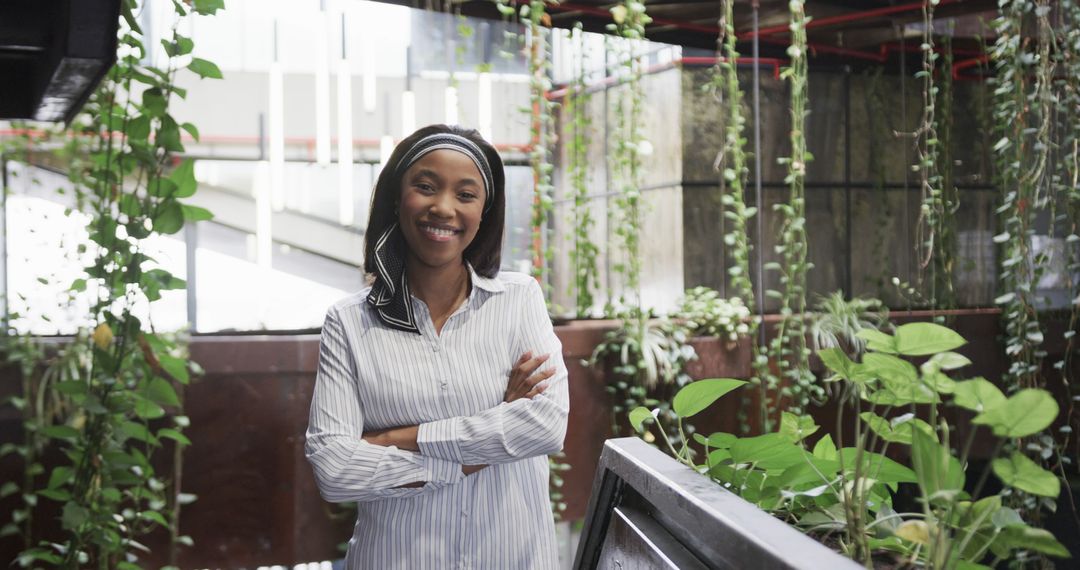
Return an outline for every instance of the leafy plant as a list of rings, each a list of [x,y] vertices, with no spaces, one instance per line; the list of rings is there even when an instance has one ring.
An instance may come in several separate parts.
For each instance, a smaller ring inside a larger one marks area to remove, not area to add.
[[[40,541],[23,551],[16,560],[23,566],[49,564],[66,568],[87,567],[134,569],[145,547],[138,540],[159,526],[174,538],[169,558],[175,563],[176,545],[190,543],[189,537],[179,536],[177,524],[181,504],[192,499],[154,468],[152,457],[168,439],[175,445],[174,468],[182,447],[191,444],[182,432],[189,420],[182,413],[182,388],[199,369],[189,361],[182,343],[156,332],[135,315],[136,306],[160,299],[162,290],[183,289],[184,282],[158,267],[142,247],[147,237],[180,232],[185,222],[211,219],[209,211],[180,201],[197,190],[191,159],[174,164],[173,156],[184,151],[180,132],[199,138],[195,125],[178,123],[168,110],[171,99],[187,95],[176,83],[176,72],[181,66],[204,78],[221,78],[221,72],[212,62],[193,56],[194,42],[177,31],[180,21],[194,13],[212,14],[222,7],[221,0],[196,0],[193,6],[174,1],[175,24],[160,42],[167,58],[164,68],[145,65],[147,51],[158,46],[146,46],[135,12],[135,0],[122,1],[118,59],[72,126],[65,158],[71,162],[69,174],[77,193],[77,203],[89,210],[93,261],[70,287],[71,292],[85,292],[92,299],[88,319],[93,327],[75,338],[68,354],[85,356],[85,362],[61,375],[62,380],[31,389],[65,402],[63,420],[41,428],[48,418],[39,415],[36,436],[43,436],[63,452],[60,464],[53,468],[44,487],[22,490],[25,495],[61,503],[61,523],[67,537],[61,542]]]
[[[723,299],[718,292],[706,287],[697,287],[686,291],[676,314],[682,319],[690,336],[711,336],[734,342],[750,333],[751,322],[750,311],[738,297]]]
[[[644,405],[652,406],[661,403],[655,397],[660,389],[670,386],[682,386],[690,380],[684,370],[686,364],[697,357],[695,351],[687,342],[687,333],[685,329],[667,321],[657,321],[644,317],[638,319],[625,319],[620,327],[605,334],[604,341],[597,346],[587,363],[592,369],[607,372],[607,391],[612,397],[613,434],[620,434],[621,416],[637,406]]]
[[[573,246],[570,252],[570,262],[574,278],[571,282],[569,293],[575,300],[577,318],[589,317],[595,302],[593,292],[597,284],[598,275],[597,258],[599,249],[592,239],[592,231],[595,225],[590,206],[588,166],[588,148],[591,137],[591,120],[588,113],[591,97],[586,85],[586,73],[588,61],[584,35],[580,23],[573,30],[575,50],[579,56],[575,61],[575,73],[573,83],[568,87],[565,102],[565,114],[568,118],[567,167],[572,197],[572,205],[568,221],[573,229]]]
[[[806,145],[805,122],[807,111],[807,60],[806,17],[803,0],[789,1],[791,44],[786,51],[792,63],[781,72],[781,77],[790,82],[791,156],[779,159],[787,168],[786,182],[790,192],[788,202],[775,204],[773,209],[778,213],[781,226],[779,243],[775,248],[783,261],[767,263],[764,267],[779,274],[782,291],[767,291],[766,295],[779,298],[781,319],[775,337],[769,342],[767,354],[770,362],[788,383],[780,388],[782,397],[787,398],[787,408],[794,413],[801,413],[812,400],[823,396],[824,390],[814,383],[814,376],[809,370],[809,348],[806,341],[806,276],[812,265],[807,259],[808,242],[806,228],[805,180],[807,164],[813,158]],[[772,419],[765,419],[766,432],[771,429]]]
[[[843,291],[836,291],[827,296],[820,297],[817,304],[817,312],[811,317],[809,330],[815,350],[835,347],[845,349],[846,353],[852,356],[861,355],[865,350],[866,342],[857,335],[862,330],[878,330],[886,324],[888,317],[888,309],[880,300],[872,298],[856,298],[846,300]]]
[[[550,304],[550,289],[546,277],[546,261],[552,257],[551,241],[547,222],[553,209],[553,186],[551,176],[554,166],[551,161],[554,122],[553,111],[558,104],[545,96],[552,86],[548,76],[548,41],[550,18],[546,13],[545,0],[532,0],[527,4],[521,4],[520,13],[522,19],[528,18],[529,33],[528,42],[530,84],[530,165],[533,171],[534,193],[531,224],[532,228],[531,250],[533,258],[533,274],[540,280]]]
[[[645,26],[652,21],[647,14],[644,2],[636,0],[625,0],[610,9],[614,23],[607,24],[607,29],[620,37],[616,57],[622,66],[623,86],[616,92],[614,147],[609,152],[610,175],[617,192],[616,207],[615,233],[622,242],[622,259],[613,265],[613,269],[624,278],[624,289],[620,297],[621,310],[628,313],[628,319],[636,320],[643,319],[640,288],[641,266],[640,236],[643,212],[641,196],[642,156],[651,152],[651,145],[642,135],[642,105],[645,98],[641,80],[644,72],[645,62],[638,46],[644,38]],[[608,304],[613,311],[612,301],[609,297]]]
[[[893,336],[870,328],[857,334],[867,342],[868,353],[855,362],[837,347],[817,351],[831,373],[829,380],[843,386],[835,433],[821,435],[812,446],[808,440],[821,429],[810,417],[784,412],[777,432],[741,438],[729,433],[695,434],[692,439],[701,447],[703,462],[696,462],[687,438],[681,435],[682,422],[746,382],[730,379],[703,380],[684,386],[674,398],[672,408],[680,434],[666,443],[673,456],[746,499],[816,535],[837,533],[842,551],[867,566],[875,553],[892,552],[899,562],[930,568],[976,568],[985,559],[1003,560],[1029,550],[1057,557],[1069,557],[1068,551],[1047,531],[1026,524],[1018,511],[1003,505],[1002,495],[980,496],[988,473],[993,472],[1007,490],[1019,490],[1040,496],[1056,497],[1060,491],[1060,480],[1021,453],[1000,453],[1005,440],[1037,434],[1051,424],[1059,412],[1055,399],[1043,389],[1025,389],[1008,396],[985,378],[956,380],[948,375],[972,363],[954,351],[966,341],[950,329],[931,323],[913,323],[899,326]],[[970,486],[967,456],[978,433],[1000,439],[990,467]],[[972,428],[956,454],[953,430],[940,411],[947,404],[970,413]],[[921,512],[897,512],[893,507],[893,495],[901,484],[915,485]],[[639,433],[662,419],[645,407],[634,409],[628,418]],[[847,448],[840,435],[846,412],[854,412],[855,441]],[[910,449],[910,467],[888,457],[891,445]],[[917,358],[923,362],[917,367],[908,358]]]

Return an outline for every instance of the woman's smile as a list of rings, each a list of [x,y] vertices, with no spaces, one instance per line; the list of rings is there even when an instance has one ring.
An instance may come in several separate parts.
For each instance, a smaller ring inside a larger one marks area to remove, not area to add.
[[[457,228],[443,224],[418,223],[422,235],[435,242],[446,242],[450,241],[460,234],[461,230]]]

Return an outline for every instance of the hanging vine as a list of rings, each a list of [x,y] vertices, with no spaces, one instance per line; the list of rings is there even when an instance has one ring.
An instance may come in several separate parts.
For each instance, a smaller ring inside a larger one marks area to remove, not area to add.
[[[551,295],[549,279],[547,273],[547,263],[552,257],[552,244],[548,222],[553,210],[553,193],[552,174],[554,167],[551,158],[551,148],[553,140],[553,113],[557,103],[548,99],[547,95],[552,85],[548,76],[550,67],[548,54],[550,17],[545,11],[545,0],[533,0],[521,7],[521,17],[528,20],[529,31],[528,42],[530,84],[530,165],[533,171],[534,189],[531,220],[532,232],[531,238],[532,274],[540,281],[549,304]]]
[[[891,137],[892,129],[885,130],[886,125],[877,121],[886,116],[882,81],[883,71],[880,66],[869,72],[867,92],[864,100],[870,134],[867,147],[867,161],[872,178],[871,199],[877,208],[877,214],[871,248],[871,258],[875,261],[876,271],[867,272],[863,282],[876,288],[876,297],[884,298],[891,284],[891,270],[888,262],[891,239],[890,225],[893,219],[892,203],[886,191],[886,170],[882,148],[883,133],[888,133]]]
[[[782,291],[771,291],[766,293],[781,300],[780,320],[775,337],[770,341],[768,353],[771,362],[789,382],[781,388],[781,395],[788,398],[788,410],[797,414],[803,412],[812,399],[825,395],[822,387],[815,384],[815,378],[809,369],[809,350],[806,337],[806,275],[813,265],[807,261],[807,248],[805,186],[806,165],[813,158],[806,148],[805,121],[807,113],[807,43],[805,26],[808,21],[802,0],[793,0],[789,2],[791,41],[787,52],[791,65],[782,71],[781,77],[790,82],[791,156],[779,159],[787,168],[786,182],[790,192],[788,202],[774,205],[781,221],[780,238],[776,250],[783,262],[767,264],[767,268],[779,274]]]
[[[942,64],[940,70],[941,85],[936,106],[936,129],[938,133],[938,159],[936,169],[940,180],[941,196],[941,213],[935,232],[937,236],[938,251],[933,257],[935,282],[934,287],[935,306],[939,308],[955,308],[957,304],[954,275],[958,245],[955,225],[956,215],[960,207],[960,195],[955,183],[954,173],[953,136],[953,52],[951,35],[945,35],[942,48]]]
[[[1053,177],[1054,190],[1064,210],[1058,221],[1065,236],[1065,274],[1070,303],[1068,325],[1064,333],[1065,346],[1062,358],[1053,365],[1059,371],[1063,390],[1067,401],[1061,451],[1058,456],[1063,464],[1071,464],[1080,453],[1080,448],[1069,451],[1075,414],[1076,388],[1074,380],[1075,356],[1078,348],[1076,336],[1080,325],[1080,271],[1080,84],[1076,80],[1080,75],[1080,3],[1075,0],[1064,0],[1059,4],[1058,21],[1055,27],[1059,31],[1057,61],[1061,69],[1056,86],[1056,96],[1058,116],[1058,127],[1062,135],[1058,145],[1057,170]],[[1058,468],[1063,473],[1066,465],[1062,465]]]
[[[1052,87],[1055,65],[1051,53],[1054,37],[1049,20],[1050,8],[1048,0],[1015,0],[1001,3],[994,26],[999,35],[993,47],[992,58],[996,67],[994,116],[999,138],[994,148],[1002,197],[999,209],[1001,232],[994,239],[1000,246],[1002,294],[995,301],[1003,306],[1006,350],[1010,365],[1003,379],[1009,391],[1043,387],[1042,362],[1046,354],[1038,310],[1037,286],[1049,262],[1050,248],[1034,249],[1037,216],[1053,210],[1048,166],[1051,148],[1051,128],[1054,110]],[[1048,433],[1040,433],[1009,444],[1028,454],[1041,464],[1054,455],[1054,440]],[[1010,504],[1035,521],[1040,521],[1042,509],[1055,509],[1053,501],[1017,490],[1010,498]],[[1038,32],[1035,38],[1023,38],[1024,19],[1033,13]]]
[[[621,242],[623,258],[612,267],[624,278],[623,290],[620,296],[620,308],[628,318],[644,319],[641,303],[640,284],[641,270],[640,239],[642,220],[641,179],[641,149],[648,144],[642,136],[641,120],[644,95],[642,84],[644,61],[638,47],[645,36],[645,26],[652,20],[646,13],[645,3],[634,0],[625,0],[611,9],[614,22],[607,27],[622,39],[617,44],[617,58],[622,68],[622,86],[616,94],[614,146],[611,156],[610,172],[617,195],[615,202],[617,213],[615,233]]]
[[[921,207],[916,224],[916,248],[919,264],[919,285],[926,285],[929,280],[929,298],[932,305],[936,307],[938,283],[944,276],[938,274],[939,265],[934,259],[943,255],[938,240],[942,226],[946,223],[941,175],[939,171],[940,159],[940,142],[938,135],[937,99],[938,89],[935,84],[936,62],[940,56],[935,49],[933,30],[934,10],[937,0],[923,0],[923,40],[920,47],[922,55],[922,69],[915,74],[922,82],[923,112],[918,130],[914,133],[917,162],[915,168],[920,174]],[[931,272],[928,281],[925,274],[928,266]]]
[[[149,47],[137,22],[135,0],[122,1],[118,58],[73,125],[66,156],[72,160],[69,174],[77,193],[77,202],[89,209],[93,261],[70,287],[70,292],[86,292],[91,298],[91,331],[75,337],[71,354],[85,354],[85,363],[68,370],[40,396],[66,401],[66,417],[37,432],[62,451],[63,460],[50,472],[46,486],[22,491],[35,497],[60,503],[60,523],[67,536],[62,542],[36,542],[18,556],[22,564],[134,569],[145,547],[138,542],[143,535],[163,526],[173,539],[169,557],[175,563],[177,544],[190,544],[190,539],[178,534],[179,509],[190,497],[180,493],[177,480],[156,471],[151,458],[170,439],[178,448],[190,443],[181,431],[189,422],[182,414],[182,389],[197,367],[188,360],[182,345],[145,324],[134,314],[136,305],[160,299],[162,290],[182,289],[186,284],[162,269],[147,267],[154,261],[144,251],[145,238],[181,231],[185,222],[210,219],[210,212],[180,201],[196,192],[193,164],[189,159],[170,171],[175,154],[183,152],[181,130],[198,139],[198,130],[190,123],[179,124],[169,113],[170,100],[187,94],[174,81],[180,66],[202,77],[221,78],[220,70],[211,62],[192,56],[193,41],[177,32],[177,25],[193,11],[211,15],[223,6],[220,1],[196,1],[193,7],[173,1],[174,25],[161,41],[168,59],[162,68],[143,64]]]
[[[1049,193],[1042,190],[1049,149],[1050,99],[1050,79],[1053,73],[1049,52],[1049,24],[1045,20],[1048,9],[1045,2],[1034,3],[1027,0],[1011,0],[1003,3],[994,26],[999,35],[992,49],[992,58],[996,66],[994,116],[999,138],[994,148],[997,158],[997,172],[1002,193],[999,211],[1002,232],[993,238],[1001,247],[1001,284],[1003,292],[995,301],[1004,307],[1007,354],[1011,360],[1006,382],[1013,389],[1039,386],[1043,338],[1036,307],[1035,289],[1046,261],[1044,252],[1037,254],[1032,250],[1035,216],[1048,205]],[[1034,8],[1041,12],[1038,51],[1029,51],[1022,38],[1023,16]]]
[[[588,60],[582,28],[579,22],[573,30],[575,61],[574,79],[567,89],[564,114],[567,118],[568,143],[567,148],[569,186],[571,190],[572,204],[568,222],[573,229],[573,246],[570,252],[570,261],[573,277],[568,292],[575,301],[577,318],[590,317],[595,300],[593,292],[597,286],[598,273],[597,258],[599,251],[592,238],[592,232],[595,225],[590,205],[589,188],[589,166],[588,153],[591,136],[591,120],[588,112],[591,96],[586,87]]]
[[[739,54],[736,48],[737,38],[734,26],[734,0],[724,0],[718,26],[720,30],[717,41],[718,55],[709,87],[722,105],[724,132],[724,141],[714,165],[721,172],[720,183],[724,220],[729,224],[723,240],[731,260],[727,269],[736,298],[751,304],[756,297],[751,275],[751,256],[753,247],[750,242],[749,223],[757,213],[757,208],[747,205],[745,198],[746,182],[749,172],[744,131],[746,121],[742,111],[743,93],[740,87],[737,66]],[[754,373],[751,382],[759,388],[760,418],[763,423],[769,419],[768,409],[779,380],[770,370],[767,358],[762,358],[763,347],[756,340],[762,317],[757,314],[748,324],[747,338],[752,339],[751,351]],[[746,410],[740,409],[743,419],[740,424],[745,432],[751,427],[745,423]],[[768,433],[768,425],[754,426]]]

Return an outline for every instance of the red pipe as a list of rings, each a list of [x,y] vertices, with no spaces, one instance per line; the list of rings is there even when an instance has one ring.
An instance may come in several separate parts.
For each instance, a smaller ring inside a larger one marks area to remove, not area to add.
[[[812,55],[817,55],[818,52],[842,55],[854,58],[868,60],[883,64],[887,60],[881,55],[876,53],[837,47],[814,43],[808,43],[807,46]],[[790,45],[789,41],[777,38],[763,37],[759,41],[776,45]]]
[[[953,63],[952,74],[953,80],[978,80],[985,79],[985,76],[980,75],[978,76],[964,75],[960,73],[963,69],[980,65],[989,61],[989,56],[984,54],[980,56]]]
[[[787,61],[777,58],[760,58],[755,62],[754,58],[750,57],[738,57],[736,60],[736,65],[752,65],[756,63],[763,64],[773,67],[773,73],[774,79],[780,79],[780,67],[788,63]],[[685,65],[713,65],[717,62],[717,58],[713,57],[684,57],[675,62]],[[723,61],[727,58],[721,58]]]
[[[258,143],[259,136],[243,135],[203,135],[198,142],[203,143],[242,144]],[[28,136],[32,138],[43,138],[48,132],[38,129],[0,129],[0,137],[11,136]],[[497,143],[492,145],[499,151],[516,150],[528,153],[532,145],[524,144]],[[313,148],[315,137],[285,137],[285,142],[289,144],[303,144],[309,148]],[[381,142],[377,139],[353,139],[353,145],[364,147],[378,147]],[[196,142],[191,136],[185,134],[181,136],[183,142]],[[59,135],[63,137],[78,136],[90,137],[95,135],[75,135],[66,132]],[[338,138],[332,137],[331,142],[335,142]],[[122,133],[114,132],[115,136]]]
[[[922,49],[920,43],[915,42],[902,44],[899,42],[890,42],[881,45],[879,49],[882,55],[886,55],[890,52],[897,52],[901,50],[908,52],[916,52],[921,53]],[[979,56],[983,54],[982,50],[970,49],[959,49],[953,48],[951,52],[955,55]],[[935,45],[935,51],[942,54],[944,51],[940,45]]]
[[[819,19],[813,18],[804,26],[807,30],[831,25],[863,21],[890,15],[918,10],[922,10],[925,4],[924,2],[906,4],[850,13]],[[760,29],[756,35],[764,36],[790,32],[789,25],[785,24]],[[756,34],[751,30],[738,35],[738,39],[750,39]],[[962,2],[965,0],[940,0],[938,7]]]
[[[653,65],[644,70],[643,74],[647,75],[674,68],[679,65],[714,65],[717,60],[713,57],[686,57],[669,62]],[[785,61],[777,58],[759,58],[758,62],[772,67],[774,79],[779,79],[781,65],[785,64]],[[587,90],[598,90],[602,87],[606,87],[617,84],[622,78],[614,77],[609,77],[587,86]],[[544,93],[547,100],[556,100],[564,98],[569,90],[568,86]],[[736,59],[736,64],[755,64],[754,58],[750,57],[741,57]]]

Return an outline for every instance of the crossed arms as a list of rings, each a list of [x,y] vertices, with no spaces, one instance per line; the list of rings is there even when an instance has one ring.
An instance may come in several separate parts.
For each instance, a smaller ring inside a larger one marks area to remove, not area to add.
[[[321,496],[331,502],[369,501],[417,495],[454,484],[486,465],[505,463],[557,452],[562,448],[568,411],[567,371],[561,357],[561,344],[553,332],[538,284],[531,282],[518,327],[516,347],[529,347],[537,354],[550,353],[553,357],[546,372],[531,374],[540,363],[535,358],[516,362],[505,401],[475,415],[454,417],[422,424],[365,433],[356,380],[355,359],[350,356],[344,328],[335,308],[329,309],[323,329],[318,369],[307,434],[306,455],[313,468]],[[546,385],[536,384],[551,375]]]

